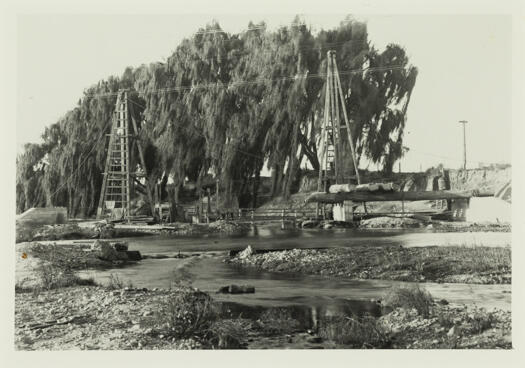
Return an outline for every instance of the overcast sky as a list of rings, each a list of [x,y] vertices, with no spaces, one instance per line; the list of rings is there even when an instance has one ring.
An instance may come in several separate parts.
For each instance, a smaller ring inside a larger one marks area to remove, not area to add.
[[[404,143],[410,150],[402,162],[403,171],[424,169],[442,162],[449,167],[456,168],[462,166],[463,148],[462,128],[457,121],[467,120],[467,154],[470,167],[477,167],[478,162],[511,162],[511,20],[510,16],[452,15],[362,16],[354,15],[356,19],[367,21],[370,41],[381,51],[388,43],[396,43],[405,47],[411,61],[420,70],[408,110]],[[110,75],[120,75],[126,67],[159,61],[169,56],[180,41],[213,19],[217,20],[227,32],[238,32],[246,28],[249,21],[266,21],[270,29],[290,23],[295,15],[184,15],[24,15],[18,17],[18,64],[17,145],[19,153],[24,142],[38,142],[45,126],[52,124],[68,110],[74,107],[85,88]],[[302,18],[315,30],[336,27],[345,15],[306,15]]]

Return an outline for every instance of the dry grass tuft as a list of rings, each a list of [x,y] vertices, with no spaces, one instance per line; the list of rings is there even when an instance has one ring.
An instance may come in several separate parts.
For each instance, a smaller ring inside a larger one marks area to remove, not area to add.
[[[412,287],[393,287],[385,296],[382,301],[382,305],[394,308],[400,307],[406,309],[416,309],[419,314],[426,318],[430,315],[431,307],[433,303],[433,298],[427,291],[422,289],[417,285]]]

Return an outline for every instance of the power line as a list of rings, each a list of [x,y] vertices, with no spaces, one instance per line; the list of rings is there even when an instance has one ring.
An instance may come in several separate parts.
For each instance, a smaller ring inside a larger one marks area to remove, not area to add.
[[[426,152],[423,152],[418,150],[410,149],[410,152],[414,152],[418,154],[435,157],[438,158],[456,161],[459,162],[463,162],[463,159],[461,159],[457,157],[452,157],[435,154]],[[472,161],[479,164],[484,162],[478,161]]]
[[[274,82],[296,80],[301,79],[322,78],[328,75],[325,73],[308,74],[303,75],[285,76],[277,78],[259,78],[251,81],[243,80],[236,81],[225,84],[220,82],[197,85],[161,88],[147,91],[136,91],[143,95],[159,93],[179,92],[190,90],[205,89],[221,87],[229,88],[247,85],[252,85],[264,82]],[[402,65],[395,66],[373,67],[359,69],[355,69],[344,71],[340,71],[338,75],[346,75],[363,73],[368,72],[376,72],[405,69],[406,66]],[[116,96],[119,92],[108,92],[110,93],[90,94],[85,94],[84,98],[95,97],[105,97]]]
[[[368,39],[354,39],[356,40],[336,41],[338,42],[323,43],[322,45],[302,46],[293,49],[296,51],[303,51],[313,49],[318,49],[320,50],[340,46],[347,44],[358,43],[364,43],[368,42]],[[226,44],[232,42],[236,42],[243,41],[242,39],[234,38],[228,39],[220,39],[222,44]],[[271,54],[271,51],[264,51],[258,53],[258,55],[263,54]],[[213,58],[205,58],[202,60],[210,60]]]

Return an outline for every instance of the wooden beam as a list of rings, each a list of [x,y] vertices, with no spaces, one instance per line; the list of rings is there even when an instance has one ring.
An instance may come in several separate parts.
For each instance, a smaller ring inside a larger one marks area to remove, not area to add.
[[[369,202],[392,201],[411,201],[428,200],[451,199],[468,199],[472,197],[484,197],[493,196],[494,192],[482,192],[475,190],[469,191],[417,191],[399,192],[395,191],[391,192],[362,192],[358,191],[338,193],[329,193],[319,192],[313,193],[306,199],[306,203],[314,202],[323,203],[340,203],[346,200],[351,200],[355,202]]]

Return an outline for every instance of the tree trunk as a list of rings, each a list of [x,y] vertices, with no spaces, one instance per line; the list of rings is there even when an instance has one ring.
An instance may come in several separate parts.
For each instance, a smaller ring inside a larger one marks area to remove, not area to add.
[[[272,182],[270,194],[272,198],[276,196],[278,188],[279,182],[280,182],[279,177],[281,175],[279,166],[278,164],[274,164],[271,171],[271,182]]]
[[[252,187],[252,208],[256,208],[257,206],[257,197],[259,189],[260,183],[260,172],[262,168],[261,165],[257,165]]]
[[[296,122],[294,126],[292,139],[291,148],[288,167],[284,189],[284,195],[285,199],[289,199],[291,192],[291,188],[295,178],[296,170],[296,160],[298,141],[298,136],[300,123]]]

